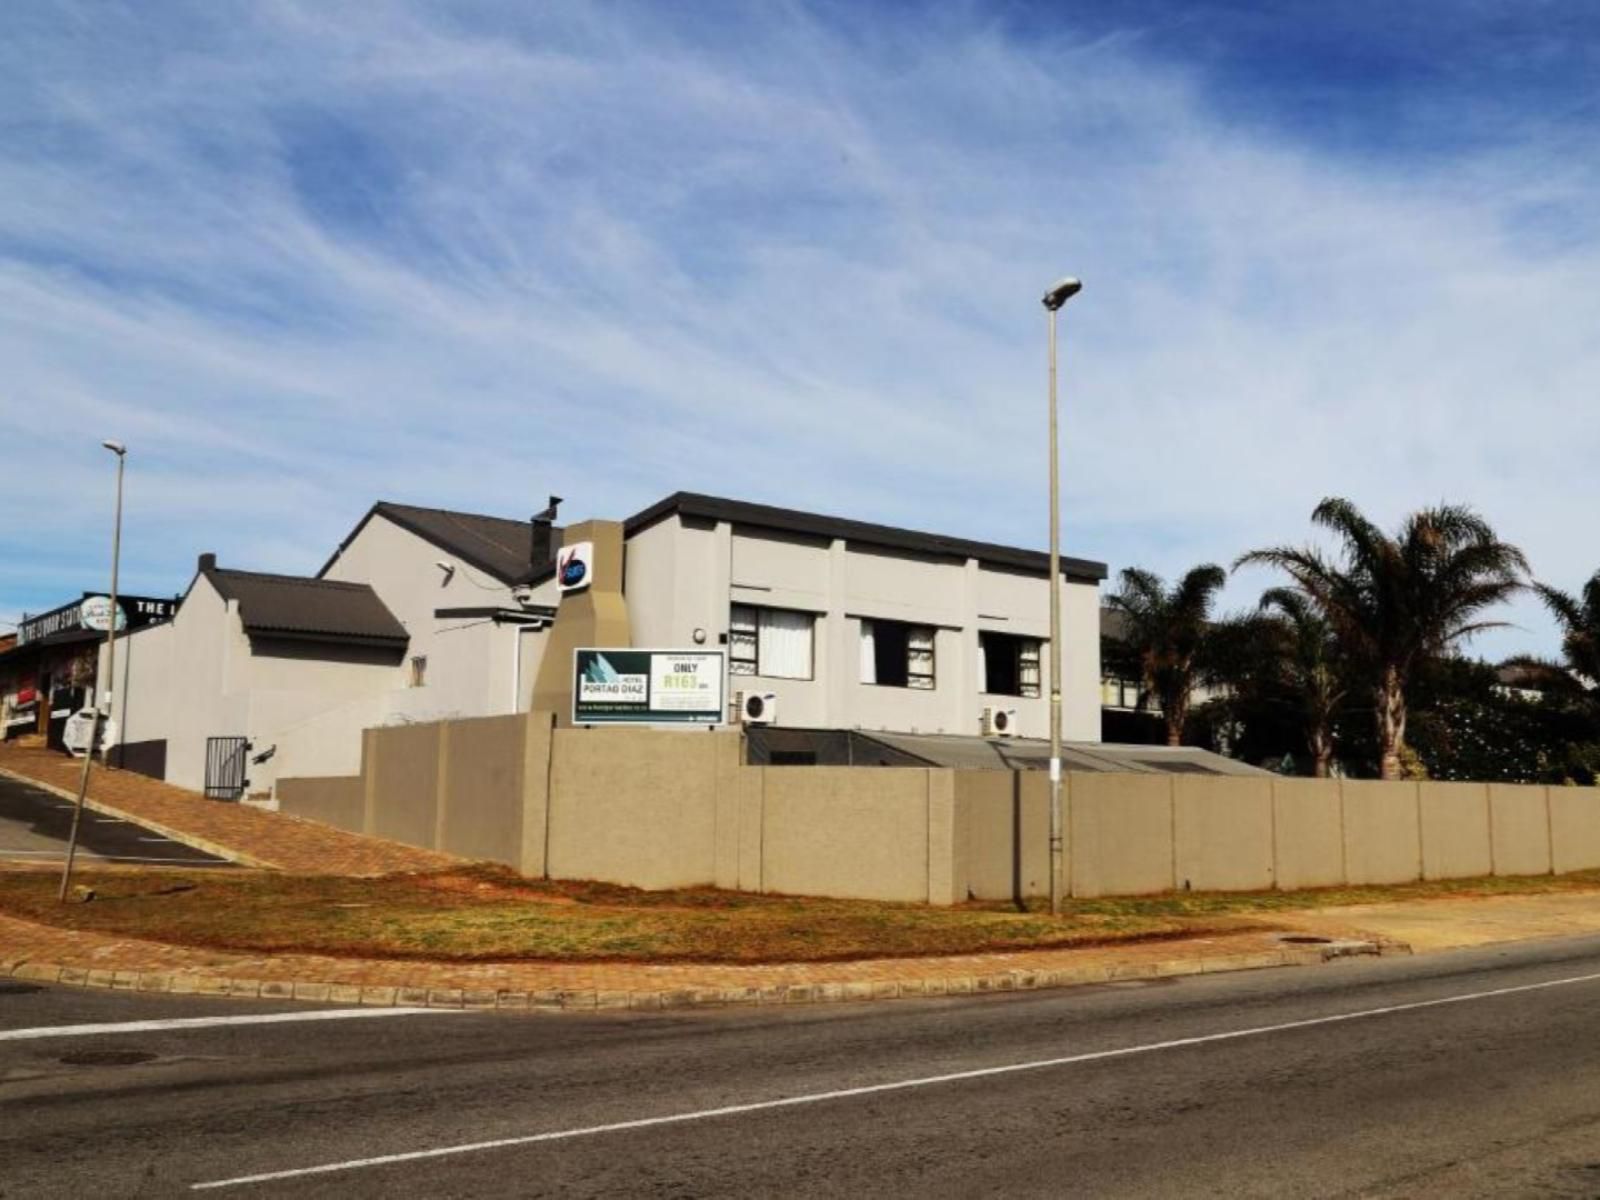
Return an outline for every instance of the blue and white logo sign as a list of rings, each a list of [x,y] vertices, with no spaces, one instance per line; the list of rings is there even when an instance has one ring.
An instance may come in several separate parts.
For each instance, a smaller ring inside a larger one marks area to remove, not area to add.
[[[591,581],[594,543],[585,541],[562,547],[558,553],[556,571],[561,593],[577,591],[589,586]]]

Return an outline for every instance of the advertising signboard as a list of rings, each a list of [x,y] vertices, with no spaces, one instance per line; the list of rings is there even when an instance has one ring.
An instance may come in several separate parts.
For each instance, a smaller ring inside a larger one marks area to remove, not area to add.
[[[575,651],[572,720],[575,725],[614,723],[715,725],[725,722],[726,655],[721,651],[654,649],[580,648]]]

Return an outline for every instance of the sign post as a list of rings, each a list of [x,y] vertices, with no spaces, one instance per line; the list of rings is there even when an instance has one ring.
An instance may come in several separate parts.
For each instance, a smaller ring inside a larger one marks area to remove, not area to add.
[[[726,652],[704,650],[579,648],[574,651],[573,724],[686,724],[712,726],[726,723]]]

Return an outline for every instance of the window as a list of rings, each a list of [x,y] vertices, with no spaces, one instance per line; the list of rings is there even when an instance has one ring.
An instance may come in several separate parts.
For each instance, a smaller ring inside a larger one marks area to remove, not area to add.
[[[934,690],[936,679],[935,644],[936,632],[933,628],[890,621],[862,619],[861,625],[860,661],[862,683],[927,690]]]
[[[729,643],[729,668],[731,674],[756,675],[774,678],[813,679],[813,648],[815,616],[810,613],[735,604],[731,609]]]
[[[409,660],[408,686],[415,688],[425,686],[427,663],[427,656],[413,656]]]
[[[979,641],[984,693],[989,694],[1036,698],[1041,695],[1041,642],[1037,639],[980,630]]]
[[[1133,710],[1137,708],[1141,687],[1138,681],[1109,677],[1102,680],[1102,705],[1106,707]]]

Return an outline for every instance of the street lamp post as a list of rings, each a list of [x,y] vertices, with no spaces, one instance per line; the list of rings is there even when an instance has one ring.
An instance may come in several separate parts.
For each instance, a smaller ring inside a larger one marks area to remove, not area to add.
[[[1063,829],[1061,747],[1061,608],[1059,504],[1059,457],[1057,383],[1057,313],[1062,306],[1083,287],[1078,278],[1066,277],[1057,282],[1045,295],[1042,302],[1048,313],[1050,522],[1049,526],[1050,684],[1050,837],[1049,892],[1051,913],[1058,915],[1062,911],[1061,883],[1063,871]]]
[[[101,708],[105,707],[109,718],[110,701],[115,685],[115,656],[117,603],[124,472],[126,449],[124,443],[108,440],[101,444],[117,456],[117,476],[107,642],[107,667],[104,687],[97,669],[96,694],[89,741],[85,753],[58,899],[63,903],[67,898],[94,751],[101,732]]]

